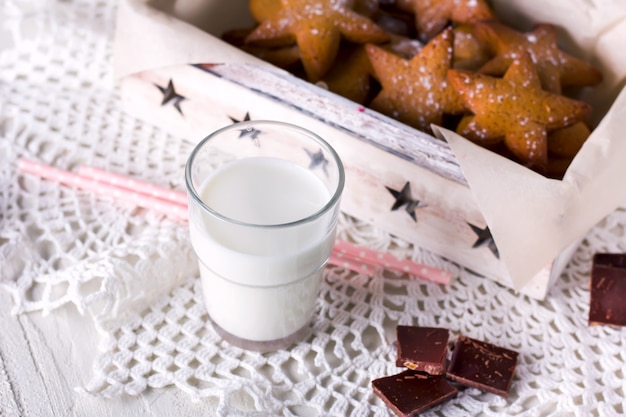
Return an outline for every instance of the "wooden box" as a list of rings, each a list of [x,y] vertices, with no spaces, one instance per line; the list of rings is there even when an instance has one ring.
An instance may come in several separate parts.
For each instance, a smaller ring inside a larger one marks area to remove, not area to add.
[[[306,127],[325,138],[338,152],[344,163],[346,171],[346,186],[341,208],[345,213],[372,224],[524,294],[540,299],[546,296],[551,284],[560,275],[584,234],[598,219],[594,218],[560,243],[557,251],[550,255],[540,267],[514,279],[510,273],[512,266],[503,260],[495,245],[476,194],[470,186],[453,150],[446,141],[430,136],[268,65],[255,62],[198,65],[206,61],[186,61],[182,58],[170,65],[158,65],[152,62],[153,53],[141,63],[148,69],[131,71],[120,78],[121,93],[127,111],[184,139],[195,143],[216,129],[238,121],[268,119],[286,121]],[[185,44],[165,38],[182,30],[189,31],[195,36],[207,36],[212,43],[223,43],[218,39],[138,0],[120,1],[120,17],[116,53],[123,56],[129,52],[119,52],[119,48],[132,49],[127,43],[140,26],[161,34],[165,48],[184,48]],[[218,32],[229,27],[228,22],[220,22],[214,30]]]

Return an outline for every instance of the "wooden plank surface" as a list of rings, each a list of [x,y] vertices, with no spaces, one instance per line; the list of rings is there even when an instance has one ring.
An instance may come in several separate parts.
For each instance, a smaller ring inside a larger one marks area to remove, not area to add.
[[[216,404],[210,400],[194,402],[180,390],[173,387],[157,390],[149,390],[136,397],[126,396],[108,399],[98,398],[78,392],[76,388],[84,386],[93,377],[92,366],[98,347],[100,337],[89,317],[81,316],[71,307],[59,309],[52,315],[44,317],[39,313],[24,314],[17,316],[11,314],[12,301],[7,291],[0,291],[0,417],[84,417],[88,416],[111,417],[172,416],[200,415],[209,417],[213,415]]]

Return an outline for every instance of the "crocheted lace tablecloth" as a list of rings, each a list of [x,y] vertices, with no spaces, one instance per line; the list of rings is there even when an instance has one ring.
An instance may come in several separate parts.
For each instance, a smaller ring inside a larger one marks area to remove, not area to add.
[[[383,271],[371,277],[328,266],[308,339],[287,350],[263,354],[240,350],[222,341],[208,323],[195,261],[185,225],[142,209],[17,172],[17,159],[25,157],[70,170],[84,163],[184,191],[183,168],[192,145],[123,113],[112,74],[112,44],[117,2],[101,0],[3,0],[0,9],[0,286],[12,295],[14,314],[45,314],[52,320],[57,308],[72,305],[78,314],[91,316],[101,335],[100,351],[94,352],[92,378],[75,394],[108,397],[137,395],[146,390],[177,389],[186,392],[191,400],[213,399],[217,405],[216,415],[308,415],[389,416],[392,412],[373,393],[370,380],[399,372],[395,364],[394,331],[398,324],[448,327],[454,336],[464,334],[519,351],[520,355],[509,399],[470,388],[423,415],[610,416],[625,414],[626,356],[624,328],[587,326],[589,272],[594,252],[626,252],[626,208],[618,209],[590,231],[545,301],[532,300],[399,240],[371,226],[342,215],[338,230],[341,238],[451,271],[454,279],[447,287]]]

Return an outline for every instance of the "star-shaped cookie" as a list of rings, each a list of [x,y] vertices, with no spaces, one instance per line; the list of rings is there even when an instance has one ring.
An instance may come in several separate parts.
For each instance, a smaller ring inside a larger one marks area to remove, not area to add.
[[[409,11],[415,14],[415,22],[419,38],[424,41],[432,38],[442,31],[450,22],[459,23],[472,23],[479,20],[485,20],[494,19],[494,13],[485,0],[397,0],[398,8]]]
[[[254,31],[248,35],[246,42],[253,43],[286,44],[296,42],[299,48],[301,59],[308,79],[314,82],[320,79],[330,68],[338,52],[342,37],[354,43],[379,43],[387,41],[389,37],[388,33],[377,25],[373,21],[351,9],[352,2],[348,0],[320,0],[313,2],[306,0],[282,0],[282,7],[277,9],[271,16],[261,21]]]
[[[260,22],[268,18],[270,18],[282,8],[282,4],[281,0],[249,0],[248,5],[249,10],[251,14],[255,21]]]
[[[560,94],[563,87],[578,87],[595,85],[601,82],[603,77],[600,71],[588,62],[563,52],[558,45],[558,34],[556,28],[550,24],[537,24],[531,32],[523,33],[501,23],[493,22],[478,22],[475,26],[476,36],[490,48],[495,57],[479,68],[480,72],[490,75],[498,76],[502,75],[515,59],[525,52],[529,53],[537,68],[541,81],[542,87],[548,91]]]
[[[474,24],[459,24],[454,26],[453,67],[457,69],[462,69],[475,71],[485,64],[491,57],[488,50],[478,38],[475,33]]]
[[[325,85],[331,91],[357,103],[364,104],[370,97],[371,88],[370,81],[372,70],[364,45],[345,46],[340,50],[337,61],[320,81],[317,85]]]
[[[370,104],[371,108],[423,131],[430,132],[430,124],[442,124],[443,114],[456,114],[462,112],[464,108],[459,96],[449,83],[447,79],[447,73],[452,63],[453,32],[449,27],[432,40],[416,55],[412,59],[408,60],[377,46],[371,45],[366,46],[375,77],[381,85],[382,89]]]
[[[273,47],[262,45],[251,45],[246,43],[246,39],[253,29],[235,29],[226,31],[222,35],[222,39],[228,43],[244,51],[276,66],[282,68],[296,72],[295,66],[300,63],[300,52],[297,45],[291,45]]]
[[[451,85],[457,90],[466,106],[472,114],[463,117],[457,128],[458,133],[479,144],[486,146],[494,145],[502,141],[521,163],[543,174],[547,167],[547,132],[561,127],[568,126],[585,118],[591,112],[588,104],[543,90],[535,67],[528,53],[523,53],[519,59],[513,61],[503,78],[497,78],[481,74],[455,70],[449,70],[448,75]]]
[[[360,104],[367,104],[377,92],[372,87],[371,77],[373,76],[373,70],[365,46],[351,44],[342,46],[335,62],[331,68],[318,84],[326,87],[331,91]],[[423,45],[416,40],[395,35],[391,35],[391,40],[380,46],[388,51],[407,58],[411,58],[417,54]]]

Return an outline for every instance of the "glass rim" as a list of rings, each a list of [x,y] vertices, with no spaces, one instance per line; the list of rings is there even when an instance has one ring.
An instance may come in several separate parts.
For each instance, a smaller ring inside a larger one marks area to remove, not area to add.
[[[195,145],[187,160],[185,168],[185,181],[188,192],[192,198],[201,208],[222,221],[242,226],[269,229],[284,228],[306,223],[318,219],[336,205],[341,197],[345,184],[345,173],[342,161],[333,147],[324,139],[320,136],[306,128],[300,126],[285,122],[270,120],[255,120],[253,121],[244,121],[225,126],[211,133]],[[203,147],[217,136],[225,132],[236,129],[238,130],[247,128],[254,125],[267,125],[286,128],[295,131],[312,139],[324,148],[332,157],[337,164],[338,176],[337,184],[333,193],[326,203],[319,209],[315,212],[305,217],[291,222],[272,224],[260,224],[247,222],[233,219],[220,213],[209,206],[201,199],[191,178],[192,166],[197,155]]]

